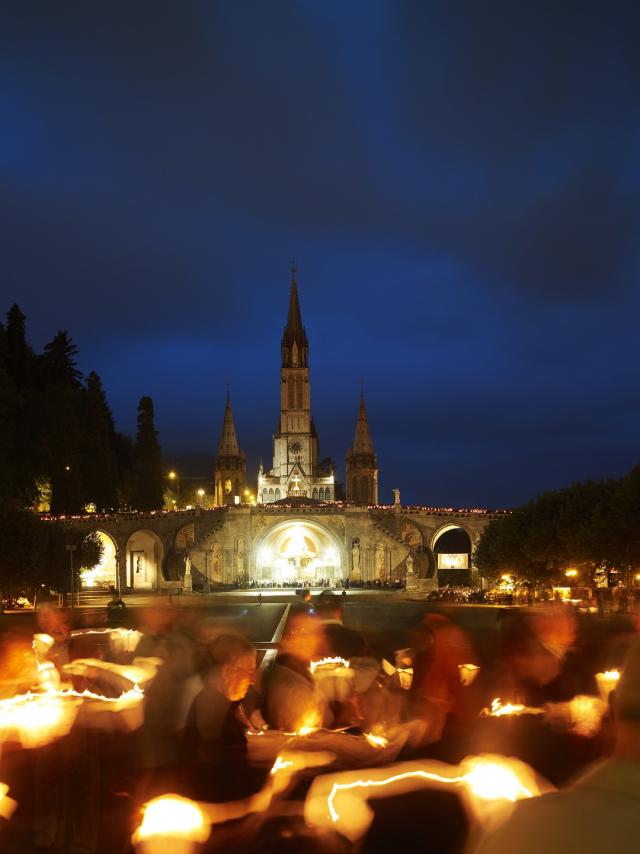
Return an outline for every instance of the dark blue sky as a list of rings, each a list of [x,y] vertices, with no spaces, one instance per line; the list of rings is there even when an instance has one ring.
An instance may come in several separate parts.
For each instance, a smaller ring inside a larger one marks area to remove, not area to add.
[[[2,311],[16,299],[28,317],[28,337],[38,350],[60,328],[67,328],[80,349],[80,368],[101,374],[119,429],[134,433],[137,398],[152,395],[163,451],[200,471],[218,443],[227,380],[231,383],[235,420],[253,475],[260,455],[268,463],[278,412],[279,342],[286,315],[291,255],[297,257],[302,311],[310,342],[312,401],[323,456],[331,455],[341,468],[353,435],[360,378],[364,378],[369,417],[380,465],[381,501],[400,486],[403,502],[461,506],[508,506],[573,480],[621,474],[640,461],[639,261],[640,247],[640,61],[637,3],[468,3],[312,1],[153,3],[15,3],[0,10],[0,222]]]

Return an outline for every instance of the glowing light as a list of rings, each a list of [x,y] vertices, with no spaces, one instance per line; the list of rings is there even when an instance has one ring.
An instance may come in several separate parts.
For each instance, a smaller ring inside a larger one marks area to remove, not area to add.
[[[327,657],[319,660],[311,661],[309,667],[311,674],[314,674],[317,669],[321,668],[325,668],[333,670],[350,667],[350,663],[349,661],[339,657]]]
[[[45,745],[68,734],[75,720],[79,706],[83,700],[96,700],[106,704],[116,712],[139,703],[143,698],[143,693],[139,686],[135,686],[114,699],[86,690],[80,693],[72,689],[48,690],[44,693],[28,693],[14,696],[0,701],[0,742],[8,739],[14,734],[19,740],[23,747],[36,747]]]
[[[620,678],[621,672],[616,669],[594,674],[602,699],[607,700],[611,692],[616,686]]]
[[[567,569],[565,572],[565,576],[568,577],[575,577],[579,574],[577,569]]]
[[[472,664],[463,664],[459,666],[460,681],[463,686],[470,686],[475,679],[479,671],[479,666]]]
[[[371,745],[375,747],[380,748],[387,747],[389,743],[385,737],[381,736],[374,735],[373,733],[364,733],[364,736]]]
[[[293,767],[293,762],[290,760],[286,760],[282,758],[282,756],[278,755],[272,768],[270,774],[274,775],[280,771],[289,768]]]
[[[512,802],[522,799],[533,797],[533,792],[524,786],[511,768],[497,761],[488,761],[481,758],[474,758],[467,761],[470,767],[462,779],[474,795],[484,800],[506,800]]]
[[[536,715],[545,713],[543,709],[534,707],[528,707],[522,704],[515,704],[508,702],[503,704],[501,698],[494,698],[491,703],[491,708],[485,708],[481,711],[480,716],[498,717],[507,716],[516,716],[528,714]]]
[[[305,817],[308,823],[319,827],[332,826],[354,841],[363,835],[371,824],[373,814],[367,803],[369,799],[397,794],[426,786],[432,788],[456,787],[463,796],[465,803],[481,821],[489,816],[487,807],[498,801],[514,802],[540,795],[541,784],[530,767],[518,760],[501,756],[486,755],[465,758],[459,765],[449,765],[436,761],[402,763],[387,770],[371,770],[369,778],[360,778],[355,771],[315,779],[305,803]]]
[[[204,843],[210,835],[210,828],[200,807],[194,801],[173,794],[159,797],[150,801],[144,806],[141,824],[134,833],[132,840],[135,845],[144,840],[159,836],[177,838],[197,843]]]
[[[18,805],[17,802],[8,796],[9,787],[5,783],[0,783],[0,816],[6,820],[10,819]]]

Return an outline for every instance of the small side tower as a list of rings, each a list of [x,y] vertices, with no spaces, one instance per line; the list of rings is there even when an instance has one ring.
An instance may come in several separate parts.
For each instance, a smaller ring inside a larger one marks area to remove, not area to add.
[[[232,414],[229,391],[227,396],[222,433],[215,462],[214,495],[214,506],[234,505],[241,502],[246,482],[246,457],[239,447]]]
[[[345,481],[347,500],[366,505],[378,503],[378,475],[377,460],[370,433],[365,406],[363,390],[361,392],[358,419],[356,425],[353,447],[349,450],[346,456]]]

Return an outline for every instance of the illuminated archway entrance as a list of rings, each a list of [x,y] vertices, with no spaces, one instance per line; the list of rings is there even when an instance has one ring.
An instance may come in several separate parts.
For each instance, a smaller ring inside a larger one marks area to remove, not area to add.
[[[472,542],[471,537],[467,530],[458,525],[449,524],[437,531],[432,540],[432,547],[436,563],[437,576],[439,586],[454,585],[471,585],[471,566]]]
[[[129,538],[126,548],[126,571],[127,587],[132,589],[149,590],[157,589],[159,580],[162,576],[162,567],[164,559],[164,548],[159,536],[153,531],[146,529],[137,531]]]
[[[256,545],[256,563],[255,578],[259,581],[266,580],[278,583],[298,583],[309,586],[328,580],[332,582],[342,577],[342,549],[340,543],[327,529],[316,523],[305,520],[294,520],[281,523],[270,529]]]
[[[102,531],[98,530],[96,534],[100,540],[103,548],[102,556],[98,564],[93,567],[82,570],[80,576],[82,587],[86,589],[107,590],[112,586],[117,587],[117,545],[111,536]]]

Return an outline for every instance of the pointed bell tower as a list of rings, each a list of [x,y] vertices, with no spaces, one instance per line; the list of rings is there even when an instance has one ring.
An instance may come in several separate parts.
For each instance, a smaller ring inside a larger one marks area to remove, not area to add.
[[[283,478],[288,478],[294,465],[300,467],[308,479],[318,475],[318,439],[312,422],[310,392],[310,378],[308,362],[308,338],[302,322],[296,277],[297,269],[294,262],[291,268],[291,281],[287,321],[281,342],[280,420],[278,430],[274,437],[274,448],[273,473]]]
[[[310,376],[308,358],[308,339],[302,320],[296,275],[297,269],[294,261],[291,268],[291,278],[287,319],[281,341],[280,410],[278,425],[273,436],[273,465],[268,472],[262,471],[258,473],[258,503],[268,503],[288,498],[307,499],[326,502],[335,500],[335,477],[332,469],[319,463],[319,440],[311,413]]]
[[[378,476],[377,459],[372,441],[368,423],[363,390],[361,390],[358,419],[356,425],[353,447],[347,452],[345,474],[347,500],[353,501],[359,504],[366,505],[378,503]]]
[[[233,505],[241,502],[246,482],[246,457],[239,447],[232,414],[229,390],[227,396],[222,433],[215,462],[214,501],[215,506]]]

